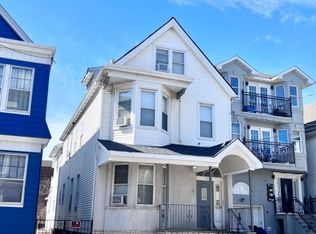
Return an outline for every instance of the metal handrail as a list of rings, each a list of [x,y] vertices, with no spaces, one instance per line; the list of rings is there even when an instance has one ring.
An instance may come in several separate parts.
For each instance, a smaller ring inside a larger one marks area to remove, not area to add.
[[[243,225],[241,221],[241,217],[239,213],[239,216],[236,214],[233,208],[229,208],[228,210],[229,214],[231,212],[236,219],[237,221],[237,232],[239,232],[239,225],[241,226],[244,232],[248,232],[247,231]],[[233,225],[231,224],[230,224],[231,226]],[[230,228],[231,230],[231,227]]]

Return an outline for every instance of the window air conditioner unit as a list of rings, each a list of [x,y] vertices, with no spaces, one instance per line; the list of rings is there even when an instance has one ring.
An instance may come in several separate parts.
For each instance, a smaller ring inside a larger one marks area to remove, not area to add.
[[[112,200],[112,204],[119,205],[123,205],[127,203],[124,203],[124,200],[127,201],[127,195],[113,195]]]
[[[160,71],[168,72],[168,64],[166,64],[158,63],[157,66],[157,70]]]
[[[116,125],[120,127],[129,126],[130,124],[130,117],[119,117],[118,119],[117,117],[116,124]]]

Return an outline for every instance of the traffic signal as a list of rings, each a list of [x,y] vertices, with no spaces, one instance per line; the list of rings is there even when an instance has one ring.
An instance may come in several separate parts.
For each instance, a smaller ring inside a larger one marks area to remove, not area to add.
[[[274,191],[274,185],[272,184],[267,184],[267,200],[269,201],[273,201],[275,200]]]

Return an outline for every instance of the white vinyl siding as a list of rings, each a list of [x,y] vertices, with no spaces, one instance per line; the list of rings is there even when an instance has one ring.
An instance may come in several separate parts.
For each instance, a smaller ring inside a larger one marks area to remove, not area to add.
[[[16,207],[17,206],[23,206],[23,201],[25,182],[26,175],[27,159],[26,155],[11,154],[5,153],[0,153],[0,205]]]
[[[213,138],[213,131],[212,114],[212,107],[207,105],[200,105],[200,137],[209,138]]]
[[[73,193],[74,179],[75,178],[72,178],[70,184],[70,191],[68,208],[68,212],[70,212],[72,208]]]
[[[140,125],[147,126],[155,126],[155,92],[151,91],[141,91],[141,106],[140,121]]]
[[[137,200],[137,204],[150,205],[154,204],[153,203],[154,185],[154,166],[148,165],[139,165],[138,172],[138,189]]]
[[[80,183],[80,174],[77,175],[76,185],[75,200],[74,207],[74,211],[76,212],[78,208],[79,199]]]

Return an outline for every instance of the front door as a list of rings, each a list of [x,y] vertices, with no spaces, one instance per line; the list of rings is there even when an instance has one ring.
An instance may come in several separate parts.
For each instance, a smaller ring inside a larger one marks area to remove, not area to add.
[[[292,179],[285,179],[281,178],[281,190],[282,204],[283,212],[289,213],[293,213],[294,209],[293,211],[293,183]]]
[[[223,206],[222,191],[222,180],[214,180],[213,182],[214,200],[214,224],[217,230],[218,229],[222,229],[223,227]]]
[[[209,229],[210,227],[210,203],[209,198],[210,200],[209,191],[209,181],[203,181],[197,180],[197,227],[203,229]]]

